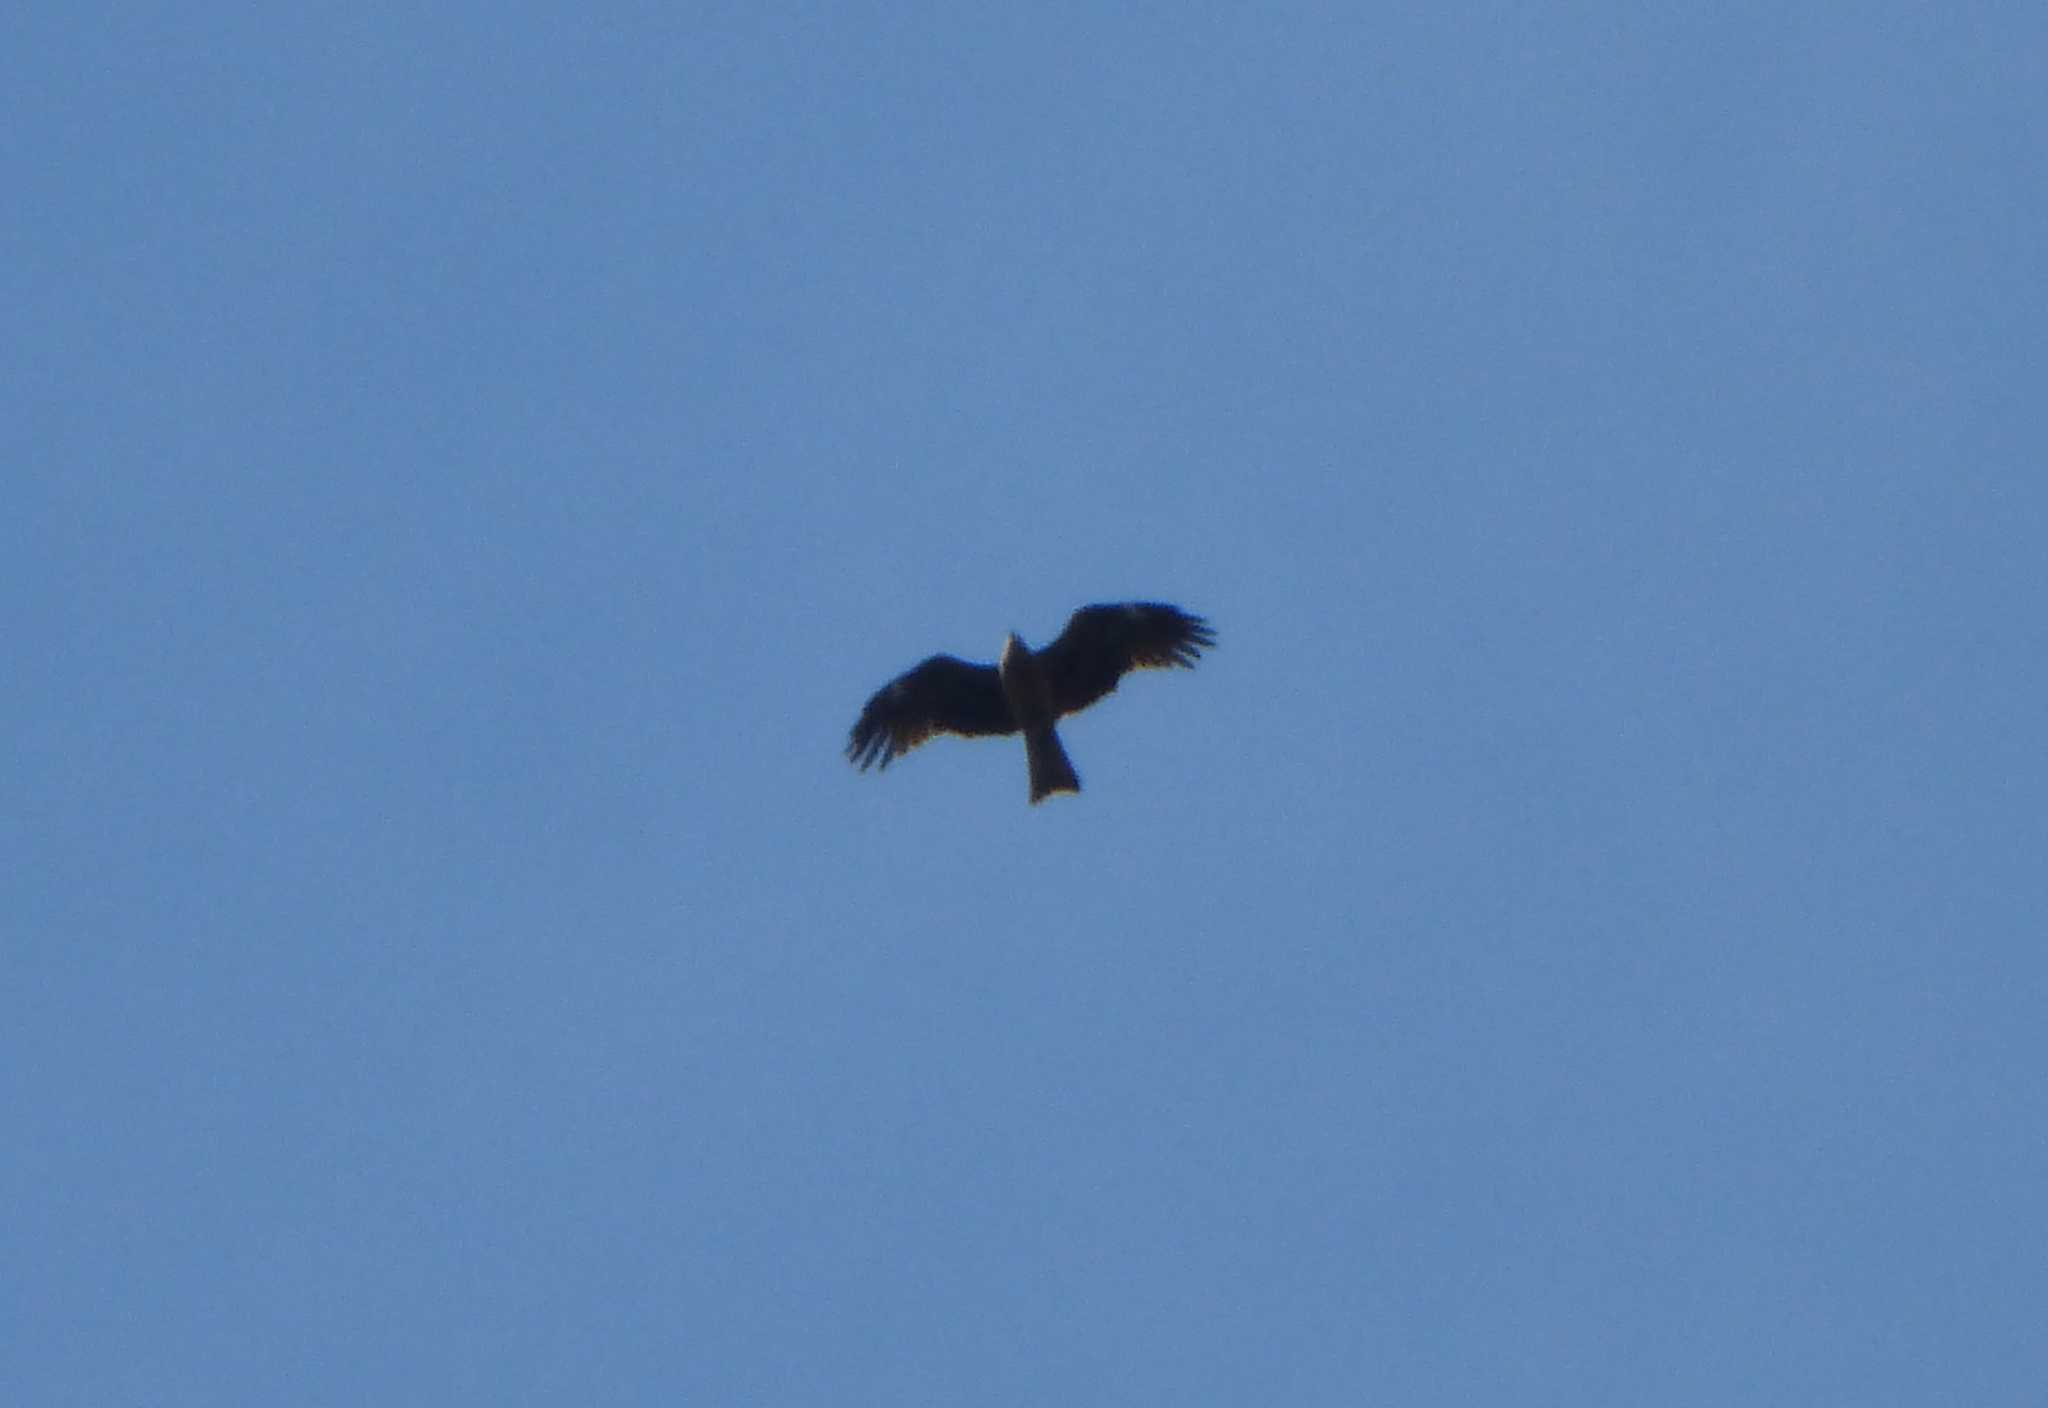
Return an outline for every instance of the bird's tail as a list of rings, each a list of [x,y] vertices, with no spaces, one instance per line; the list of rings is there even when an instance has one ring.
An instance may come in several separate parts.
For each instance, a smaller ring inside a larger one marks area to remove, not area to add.
[[[1025,736],[1030,783],[1030,801],[1034,804],[1055,793],[1081,791],[1080,781],[1056,732],[1049,726],[1039,730],[1026,731]]]

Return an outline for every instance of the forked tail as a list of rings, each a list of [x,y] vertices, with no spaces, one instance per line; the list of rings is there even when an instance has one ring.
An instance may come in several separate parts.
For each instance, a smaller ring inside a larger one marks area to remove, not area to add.
[[[1025,735],[1030,782],[1030,800],[1034,805],[1055,792],[1080,792],[1080,781],[1054,728],[1048,727],[1041,730],[1027,731]]]

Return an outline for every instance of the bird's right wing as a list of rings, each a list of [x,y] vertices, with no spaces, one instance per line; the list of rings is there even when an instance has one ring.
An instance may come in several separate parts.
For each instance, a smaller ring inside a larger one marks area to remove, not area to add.
[[[1135,669],[1193,667],[1204,649],[1215,646],[1215,634],[1207,621],[1171,605],[1153,602],[1090,605],[1074,612],[1061,635],[1040,652],[1038,658],[1051,688],[1055,708],[1061,716],[1086,708],[1115,689],[1123,675]]]
[[[868,701],[850,734],[846,755],[862,771],[877,763],[885,769],[890,762],[941,732],[972,736],[1013,733],[1016,729],[997,669],[941,654],[929,658],[883,687]]]

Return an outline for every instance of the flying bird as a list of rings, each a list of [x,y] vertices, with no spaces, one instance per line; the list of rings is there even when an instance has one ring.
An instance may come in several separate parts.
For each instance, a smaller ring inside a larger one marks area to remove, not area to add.
[[[941,732],[973,737],[1023,733],[1033,805],[1056,792],[1080,792],[1080,781],[1054,728],[1060,718],[1084,709],[1115,690],[1124,674],[1142,668],[1193,667],[1203,649],[1215,646],[1215,635],[1206,620],[1159,602],[1088,605],[1074,612],[1058,639],[1034,653],[1014,631],[1009,633],[996,665],[974,663],[946,654],[933,655],[874,693],[852,728],[846,754],[862,772],[879,762],[881,768]]]

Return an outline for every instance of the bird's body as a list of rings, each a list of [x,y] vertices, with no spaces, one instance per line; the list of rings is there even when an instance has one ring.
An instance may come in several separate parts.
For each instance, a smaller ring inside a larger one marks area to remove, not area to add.
[[[1054,728],[1058,717],[1049,681],[1039,661],[1014,631],[1007,638],[998,661],[998,674],[1013,718],[1025,740],[1030,786],[1030,800],[1034,804],[1060,791],[1080,792],[1080,781]]]
[[[885,686],[870,699],[850,734],[847,755],[862,770],[878,763],[882,767],[940,732],[979,737],[1022,732],[1026,746],[1032,803],[1060,791],[1080,791],[1080,782],[1054,728],[1060,718],[1089,706],[1115,689],[1123,674],[1138,668],[1192,667],[1203,649],[1214,646],[1214,636],[1206,621],[1167,604],[1143,602],[1084,607],[1073,614],[1059,638],[1035,653],[1012,631],[995,666],[971,663],[949,655],[934,655]]]

